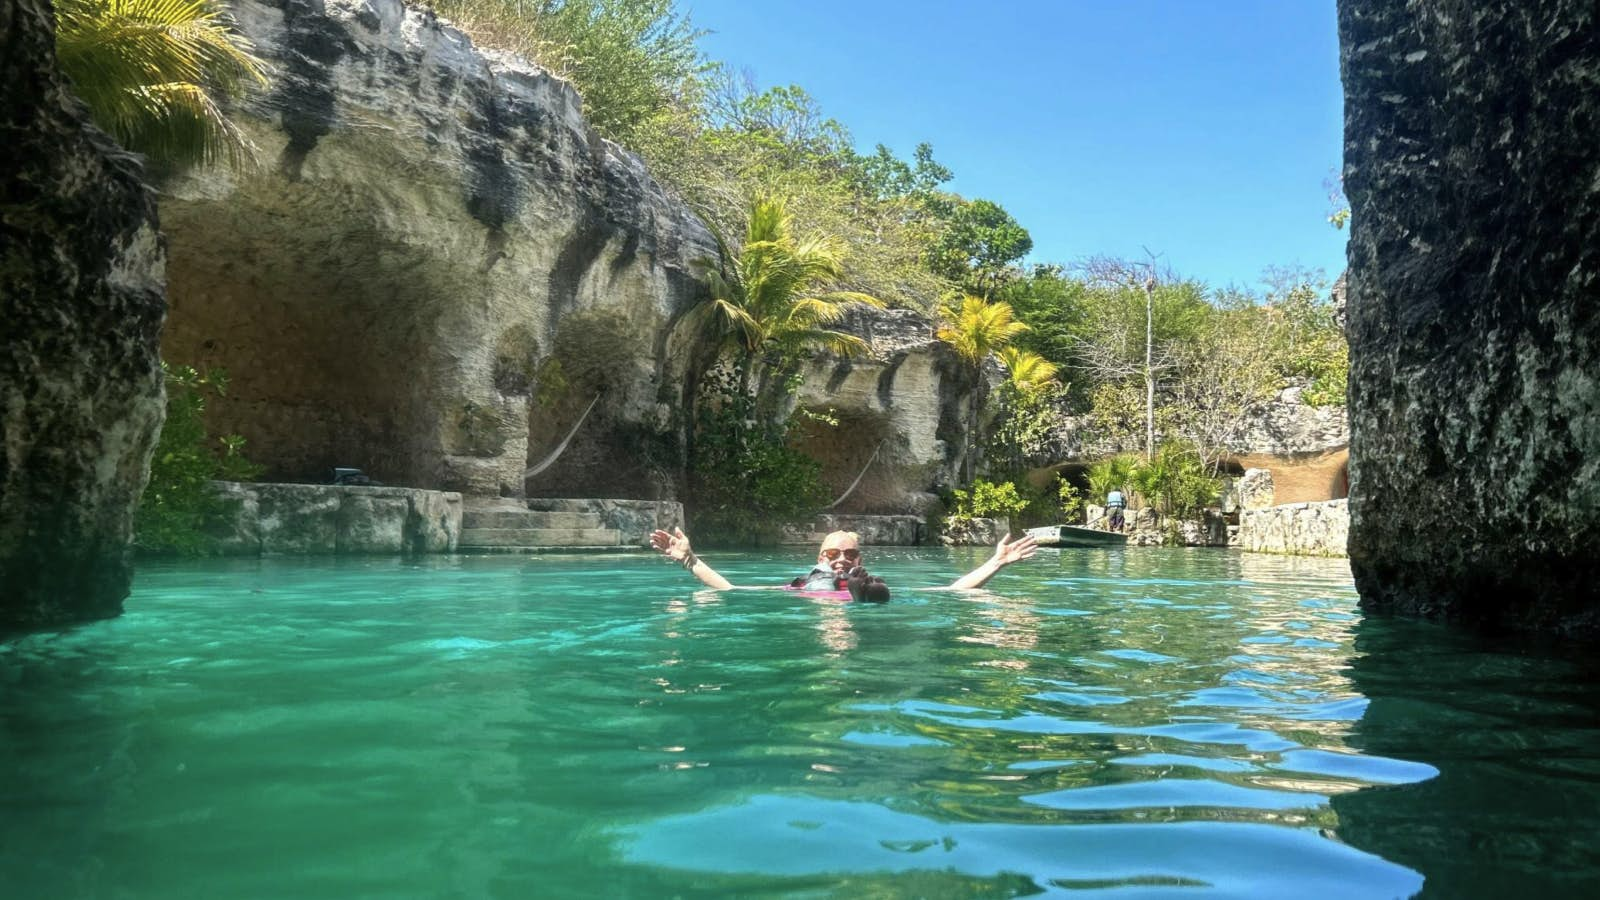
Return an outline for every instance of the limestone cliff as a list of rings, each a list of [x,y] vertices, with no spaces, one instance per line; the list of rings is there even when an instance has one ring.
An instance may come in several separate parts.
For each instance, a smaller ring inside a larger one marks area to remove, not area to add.
[[[233,381],[228,396],[214,405],[215,429],[245,435],[250,456],[269,466],[268,478],[317,481],[334,465],[357,465],[382,482],[489,496],[672,498],[680,485],[685,402],[700,360],[679,318],[703,296],[695,264],[716,255],[715,241],[685,204],[653,181],[636,156],[598,137],[584,121],[579,98],[568,84],[522,61],[475,48],[461,33],[422,9],[391,0],[239,0],[230,5],[242,29],[274,67],[272,91],[249,100],[235,114],[260,149],[261,167],[244,175],[217,171],[171,184],[161,206],[169,239],[172,312],[163,350],[173,361],[226,367]],[[944,408],[959,403],[960,378],[943,378],[925,333],[917,348],[887,349],[869,389],[818,401],[869,422],[890,417],[897,432],[895,472],[922,480],[910,486],[895,478],[896,496],[936,483],[946,460]],[[596,409],[557,464],[524,486],[522,471],[556,445],[596,395]],[[855,456],[831,454],[820,435],[816,447],[834,481],[854,477]]]
[[[163,415],[162,385],[156,350],[163,313],[162,254],[152,201],[136,163],[90,125],[83,107],[65,91],[55,64],[53,28],[48,0],[18,0],[0,5],[0,142],[7,160],[0,178],[0,517],[0,628],[43,625],[116,615],[129,588],[128,546],[133,508],[148,478],[149,454]]]
[[[1600,315],[1600,20],[1593,0],[1547,0],[1538,3],[1378,0],[1341,0],[1339,12],[1346,105],[1345,184],[1352,209],[1347,327],[1351,348],[1351,562],[1365,607],[1512,627],[1600,634]]]
[[[251,98],[235,115],[259,148],[260,167],[241,175],[215,170],[170,185],[161,207],[169,240],[172,313],[163,348],[170,360],[225,367],[233,378],[229,397],[216,405],[216,428],[245,435],[251,455],[269,466],[268,477],[317,480],[333,465],[357,465],[384,482],[486,495],[521,495],[528,459],[555,443],[597,393],[602,398],[566,463],[536,485],[583,492],[603,472],[611,489],[649,493],[652,472],[636,453],[640,435],[664,432],[668,408],[680,398],[668,328],[698,296],[691,263],[716,251],[707,232],[690,213],[651,180],[636,157],[599,138],[582,119],[579,98],[568,84],[518,60],[484,53],[428,11],[385,0],[243,0],[229,5],[241,29],[273,67],[271,92]]]
[[[968,406],[975,399],[974,376],[947,345],[933,338],[934,323],[913,311],[857,308],[837,328],[860,336],[872,349],[868,358],[845,359],[823,354],[807,362],[796,403],[818,413],[830,413],[837,424],[814,424],[801,430],[805,449],[824,464],[824,478],[836,497],[872,462],[855,490],[838,506],[838,513],[926,513],[936,501],[932,489],[954,486],[963,459]],[[986,374],[991,388],[998,383],[1000,372],[992,363]]]

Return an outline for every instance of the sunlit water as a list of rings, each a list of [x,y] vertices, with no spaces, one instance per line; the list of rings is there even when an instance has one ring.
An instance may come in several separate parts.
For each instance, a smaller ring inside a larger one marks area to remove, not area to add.
[[[1345,564],[1212,552],[1067,550],[1008,569],[983,592],[917,592],[980,562],[977,551],[876,551],[869,561],[899,589],[889,606],[850,605],[773,591],[703,592],[683,571],[646,556],[469,557],[424,561],[216,562],[145,567],[121,619],[0,644],[0,893],[7,897],[463,897],[745,895],[867,896],[1406,897],[1425,887],[1435,896],[1582,895],[1600,877],[1600,701],[1580,664],[1480,646],[1437,627],[1360,619]],[[738,583],[775,584],[807,565],[806,552],[705,555]]]

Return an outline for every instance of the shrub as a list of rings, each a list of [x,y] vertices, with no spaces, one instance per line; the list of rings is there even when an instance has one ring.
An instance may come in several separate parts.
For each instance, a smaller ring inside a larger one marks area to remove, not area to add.
[[[1140,463],[1137,456],[1130,454],[1124,454],[1098,462],[1088,467],[1086,474],[1090,500],[1097,504],[1103,504],[1111,490],[1120,490],[1126,494],[1134,482],[1134,474]]]
[[[706,377],[696,409],[694,443],[690,462],[694,534],[704,543],[750,545],[776,542],[785,524],[812,519],[829,500],[821,480],[821,463],[789,445],[788,439],[803,417],[798,414],[775,426],[755,419],[754,398],[737,390],[738,375],[723,368]]]
[[[1060,480],[1056,492],[1057,507],[1064,523],[1069,523],[1082,520],[1085,509],[1085,500],[1083,492],[1073,484],[1065,480]]]
[[[261,469],[241,455],[245,440],[237,434],[211,438],[203,421],[208,395],[224,396],[227,384],[226,372],[216,368],[203,373],[189,366],[171,367],[163,363],[167,394],[167,415],[152,458],[150,478],[135,517],[135,547],[143,553],[196,555],[204,553],[208,542],[207,532],[228,509],[208,484],[216,479],[247,481],[259,476]]]
[[[1012,517],[1028,507],[1028,500],[1019,494],[1017,487],[1013,482],[992,483],[980,478],[970,486],[970,491],[958,489],[953,492],[954,505],[949,518],[956,519],[968,519],[986,517]]]
[[[1153,458],[1140,464],[1133,473],[1133,483],[1141,495],[1164,514],[1179,517],[1188,516],[1216,502],[1219,491],[1219,483],[1207,475],[1199,456],[1190,448],[1177,442],[1169,442],[1160,446]]]

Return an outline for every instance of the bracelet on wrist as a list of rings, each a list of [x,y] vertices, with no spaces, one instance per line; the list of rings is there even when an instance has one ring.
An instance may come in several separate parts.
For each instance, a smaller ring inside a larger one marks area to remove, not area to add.
[[[684,568],[691,571],[699,562],[698,558],[691,550],[680,563]]]

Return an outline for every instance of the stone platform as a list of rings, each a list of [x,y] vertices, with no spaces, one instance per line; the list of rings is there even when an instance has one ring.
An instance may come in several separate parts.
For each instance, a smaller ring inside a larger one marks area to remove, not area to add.
[[[398,487],[374,486],[215,482],[214,486],[232,513],[214,533],[212,552],[224,555],[323,554],[403,554],[447,553],[456,550],[462,523],[462,497],[457,493]]]

